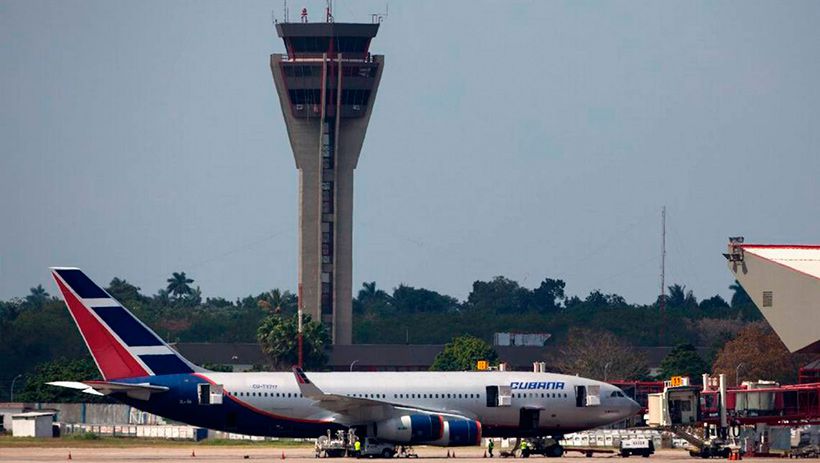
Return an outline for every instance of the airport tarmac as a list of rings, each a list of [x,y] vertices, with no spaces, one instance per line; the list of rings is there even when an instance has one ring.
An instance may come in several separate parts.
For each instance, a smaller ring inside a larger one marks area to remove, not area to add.
[[[285,460],[292,459],[300,461],[315,460],[313,450],[309,448],[287,448],[283,449],[233,446],[223,447],[210,446],[204,447],[193,445],[189,449],[181,446],[167,447],[129,447],[125,448],[107,447],[82,448],[38,447],[0,447],[0,462],[56,462],[69,460],[79,462],[110,463],[137,462],[168,462],[187,461],[192,463],[200,460],[212,463],[220,463],[252,461],[282,462],[283,452]],[[660,450],[649,459],[654,463],[686,461],[693,462],[699,460],[689,456],[687,452],[680,450]],[[488,462],[483,456],[484,450],[478,447],[449,449],[450,453],[455,452],[455,459],[466,463],[473,462]],[[443,460],[447,459],[448,448],[420,447],[416,449],[421,459],[430,459]],[[591,461],[621,458],[613,454],[588,458],[578,453],[570,453],[561,459],[566,460]],[[783,459],[769,458],[753,458],[753,463],[772,463]],[[356,459],[341,458],[323,461],[347,463],[358,461]],[[530,460],[556,461],[534,456]],[[632,460],[645,461],[639,457],[631,457]],[[497,460],[508,461],[497,456]]]

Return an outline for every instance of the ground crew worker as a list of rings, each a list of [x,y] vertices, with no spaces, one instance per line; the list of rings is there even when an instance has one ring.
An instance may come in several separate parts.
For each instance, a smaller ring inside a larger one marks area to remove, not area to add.
[[[489,439],[487,446],[489,457],[493,458],[491,457],[495,456],[493,455],[494,443],[493,439]]]
[[[357,439],[354,443],[354,454],[357,458],[358,457],[361,455],[361,442]]]
[[[528,445],[526,441],[527,440],[522,440],[520,444],[520,448],[522,457],[526,458],[529,454],[528,450]]]

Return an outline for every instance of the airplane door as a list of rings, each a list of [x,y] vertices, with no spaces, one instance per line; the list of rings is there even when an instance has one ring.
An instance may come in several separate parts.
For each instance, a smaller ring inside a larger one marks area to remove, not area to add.
[[[201,405],[216,405],[224,403],[222,399],[224,389],[222,385],[212,385],[208,383],[199,383],[197,391],[198,403]]]
[[[498,407],[498,386],[486,386],[486,407]]]
[[[511,401],[512,395],[510,386],[486,386],[486,407],[507,407],[511,406]]]
[[[210,383],[202,383],[198,385],[198,403],[201,405],[206,405],[210,403]]]
[[[520,408],[519,428],[522,430],[536,430],[539,428],[540,414],[540,410],[538,409]]]
[[[576,402],[576,407],[583,407],[587,404],[585,402],[586,400],[586,386],[575,386]]]

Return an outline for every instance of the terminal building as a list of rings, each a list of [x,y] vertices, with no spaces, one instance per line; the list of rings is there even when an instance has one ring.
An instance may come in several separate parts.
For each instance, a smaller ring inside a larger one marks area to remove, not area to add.
[[[370,54],[370,45],[378,30],[379,24],[285,22],[276,24],[276,31],[283,41],[287,54],[271,54],[270,66],[299,176],[299,250],[298,279],[301,305],[304,311],[326,326],[334,344],[345,345],[352,343],[352,248],[353,172],[357,165],[383,68],[383,56]]]

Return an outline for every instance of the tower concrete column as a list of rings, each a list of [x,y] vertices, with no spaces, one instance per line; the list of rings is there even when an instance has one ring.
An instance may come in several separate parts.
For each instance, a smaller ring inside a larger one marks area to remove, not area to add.
[[[299,175],[299,264],[298,274],[304,310],[327,327],[335,344],[350,344],[352,340],[352,245],[353,175],[363,143],[382,71],[383,57],[370,55],[369,46],[378,29],[378,24],[322,23],[280,23],[275,27],[289,54],[271,54],[270,65]]]

